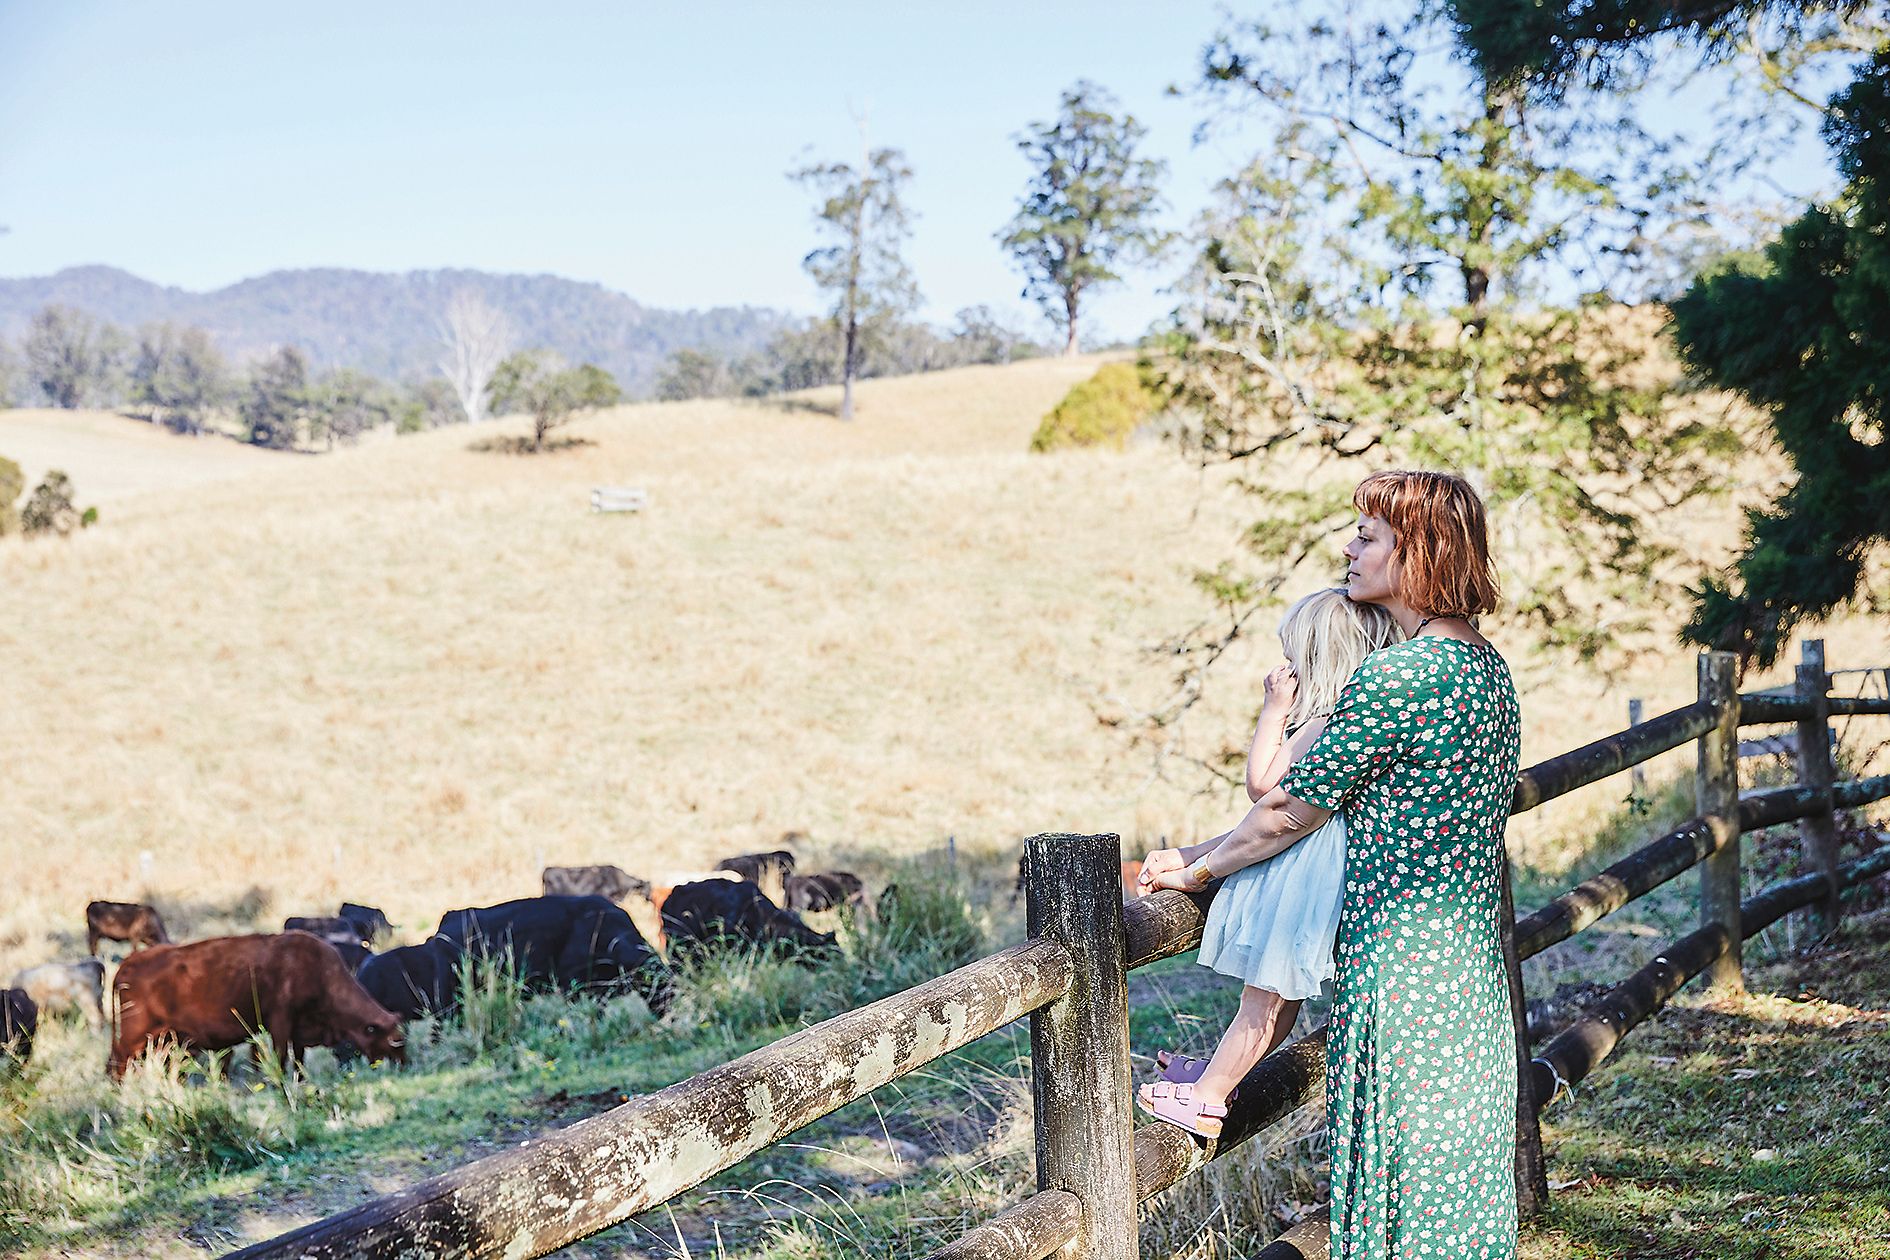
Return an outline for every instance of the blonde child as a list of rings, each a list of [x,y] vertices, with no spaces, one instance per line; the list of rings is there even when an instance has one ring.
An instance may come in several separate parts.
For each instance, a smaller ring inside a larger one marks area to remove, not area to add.
[[[1333,973],[1333,951],[1344,884],[1345,823],[1337,815],[1272,858],[1230,871],[1216,865],[1212,849],[1192,864],[1198,877],[1223,879],[1209,910],[1198,962],[1244,982],[1239,1009],[1209,1061],[1158,1053],[1164,1080],[1142,1087],[1137,1103],[1152,1115],[1208,1137],[1219,1136],[1226,1101],[1239,1079],[1289,1034],[1302,1000],[1317,993]],[[1281,781],[1292,764],[1317,739],[1352,674],[1368,654],[1403,637],[1391,615],[1377,606],[1350,602],[1343,587],[1315,592],[1291,606],[1278,629],[1286,662],[1270,672],[1247,763],[1247,793],[1256,802]]]

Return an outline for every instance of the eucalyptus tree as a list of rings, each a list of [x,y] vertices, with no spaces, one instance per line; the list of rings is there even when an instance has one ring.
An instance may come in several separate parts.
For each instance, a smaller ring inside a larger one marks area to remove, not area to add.
[[[1035,301],[1065,329],[1064,354],[1075,354],[1078,348],[1081,309],[1086,295],[1121,281],[1120,267],[1156,256],[1171,237],[1156,225],[1166,163],[1139,154],[1148,129],[1131,114],[1118,113],[1119,105],[1106,90],[1085,80],[1064,91],[1057,119],[1032,124],[1014,140],[1033,170],[1018,210],[999,238],[1027,279],[1023,295]]]
[[[853,386],[862,364],[863,340],[875,327],[894,323],[918,305],[919,292],[899,251],[910,232],[911,217],[903,197],[913,173],[899,149],[882,148],[865,151],[857,164],[834,162],[813,164],[790,172],[789,178],[813,191],[816,198],[815,221],[824,242],[804,256],[803,266],[832,303],[830,318],[840,335],[842,391],[841,420],[853,419]]]

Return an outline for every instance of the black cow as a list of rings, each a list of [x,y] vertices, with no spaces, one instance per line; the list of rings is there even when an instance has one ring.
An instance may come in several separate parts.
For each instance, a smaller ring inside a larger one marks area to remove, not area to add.
[[[831,955],[835,948],[835,936],[830,933],[818,933],[807,927],[797,916],[782,909],[766,898],[755,884],[746,881],[708,880],[681,885],[673,889],[662,907],[662,919],[672,958],[715,946],[779,943],[808,956]]]
[[[862,879],[852,873],[836,871],[806,875],[789,875],[786,880],[786,909],[793,911],[824,911],[846,905],[861,909],[868,907]]]
[[[337,916],[353,925],[361,941],[370,945],[377,937],[393,935],[393,926],[385,914],[378,908],[354,903],[342,902]]]
[[[284,920],[284,931],[303,931],[317,937],[335,949],[350,972],[356,972],[371,952],[364,942],[369,938],[363,936],[355,922],[339,917],[315,917],[293,916]]]
[[[666,967],[643,939],[624,909],[603,896],[543,896],[516,900],[489,907],[455,910],[443,916],[436,933],[478,957],[509,953],[521,979],[531,991],[586,989],[608,991],[629,984],[660,1016],[671,1000]]]
[[[24,1065],[31,1055],[37,1025],[38,1007],[23,989],[7,988],[0,991],[0,1061],[10,1058],[18,1065]]]
[[[450,1013],[457,1007],[458,964],[462,952],[455,942],[437,935],[420,944],[396,947],[368,957],[361,965],[355,977],[377,1002],[406,1020]]]

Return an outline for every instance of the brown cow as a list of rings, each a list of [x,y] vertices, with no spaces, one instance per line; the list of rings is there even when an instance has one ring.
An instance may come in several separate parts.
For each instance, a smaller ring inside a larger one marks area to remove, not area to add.
[[[93,956],[97,955],[100,940],[111,940],[129,943],[134,950],[142,946],[171,943],[157,909],[145,904],[93,901],[86,908],[88,951]]]
[[[120,1079],[130,1060],[156,1042],[172,1040],[186,1049],[220,1050],[241,1044],[257,1031],[267,1031],[280,1058],[299,1067],[307,1046],[351,1044],[372,1060],[388,1058],[405,1063],[404,1040],[398,1018],[374,1001],[344,966],[339,955],[325,942],[302,931],[278,934],[226,937],[147,950],[127,957],[114,977],[114,1040],[107,1066],[110,1077]]]

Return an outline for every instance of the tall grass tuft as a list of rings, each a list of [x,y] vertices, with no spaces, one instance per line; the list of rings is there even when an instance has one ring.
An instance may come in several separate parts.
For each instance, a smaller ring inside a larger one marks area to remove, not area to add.
[[[459,1003],[455,1024],[460,1049],[471,1059],[485,1059],[516,1042],[526,1022],[527,989],[510,948],[491,954],[463,951],[456,965]]]

